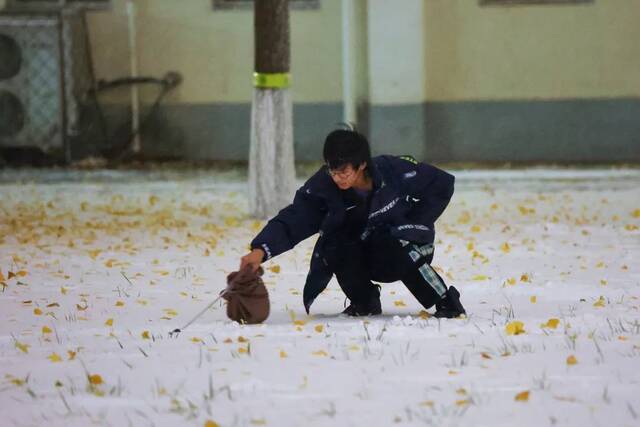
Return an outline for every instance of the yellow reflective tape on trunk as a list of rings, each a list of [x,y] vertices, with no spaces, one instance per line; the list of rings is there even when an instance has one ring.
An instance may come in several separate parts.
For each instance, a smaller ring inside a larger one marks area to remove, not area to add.
[[[290,85],[291,77],[291,73],[262,73],[254,72],[254,87],[259,88],[264,88],[277,89],[288,88]]]

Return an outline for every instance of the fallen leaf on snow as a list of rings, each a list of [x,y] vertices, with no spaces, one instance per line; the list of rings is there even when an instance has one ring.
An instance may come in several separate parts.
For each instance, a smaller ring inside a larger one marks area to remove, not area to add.
[[[560,321],[556,318],[550,318],[546,323],[542,324],[541,325],[542,328],[556,329]]]
[[[99,385],[103,383],[103,381],[102,377],[98,374],[88,375],[88,380],[91,385]]]
[[[62,362],[63,359],[56,353],[52,353],[51,355],[47,357],[50,361],[54,363],[58,362]]]
[[[595,307],[604,307],[606,303],[604,296],[600,296],[598,300],[592,305]]]
[[[22,351],[24,353],[28,353],[28,348],[29,350],[30,345],[22,343],[18,342],[20,341],[15,341],[15,347]]]
[[[524,391],[515,395],[515,401],[526,402],[529,400],[530,391]]]
[[[523,322],[519,321],[512,321],[506,325],[506,331],[507,335],[517,335],[525,333],[524,326]]]

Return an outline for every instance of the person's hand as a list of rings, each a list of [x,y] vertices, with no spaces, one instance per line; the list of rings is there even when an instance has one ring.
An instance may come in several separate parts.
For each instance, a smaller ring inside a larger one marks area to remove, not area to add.
[[[241,270],[248,265],[251,265],[252,270],[255,271],[258,269],[264,258],[265,253],[262,249],[256,248],[251,251],[250,253],[246,255],[241,258],[240,266],[240,270]]]

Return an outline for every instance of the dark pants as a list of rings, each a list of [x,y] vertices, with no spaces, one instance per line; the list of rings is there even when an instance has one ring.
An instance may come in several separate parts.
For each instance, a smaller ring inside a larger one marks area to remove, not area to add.
[[[351,302],[359,303],[369,301],[375,289],[372,281],[387,282],[402,281],[419,302],[426,308],[430,308],[444,296],[447,288],[445,282],[430,265],[433,258],[433,245],[420,245],[396,239],[387,232],[375,232],[364,243],[358,237],[344,233],[339,233],[327,238],[323,250],[329,268],[334,272],[340,286]]]

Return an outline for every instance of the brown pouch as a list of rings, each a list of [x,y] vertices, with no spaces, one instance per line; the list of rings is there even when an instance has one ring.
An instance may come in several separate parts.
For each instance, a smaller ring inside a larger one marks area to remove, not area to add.
[[[222,296],[227,302],[227,315],[230,319],[241,323],[252,324],[260,323],[267,319],[269,315],[270,307],[268,292],[261,278],[264,272],[261,266],[255,273],[251,266],[246,266],[243,270],[230,273],[227,278],[227,288],[223,291]]]

